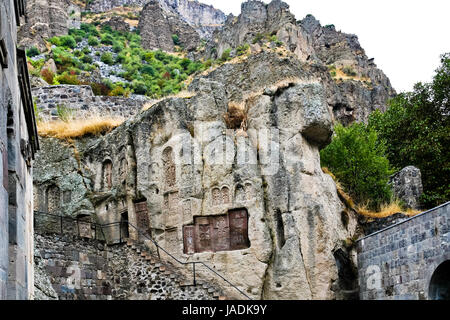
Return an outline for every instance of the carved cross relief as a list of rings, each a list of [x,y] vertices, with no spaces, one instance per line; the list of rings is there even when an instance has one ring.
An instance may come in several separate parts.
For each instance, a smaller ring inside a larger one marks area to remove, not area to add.
[[[184,252],[188,254],[204,252],[212,252],[238,250],[248,248],[250,244],[248,237],[248,214],[246,209],[241,209],[237,210],[232,210],[226,215],[217,216],[197,217],[194,220],[194,225],[183,226]]]

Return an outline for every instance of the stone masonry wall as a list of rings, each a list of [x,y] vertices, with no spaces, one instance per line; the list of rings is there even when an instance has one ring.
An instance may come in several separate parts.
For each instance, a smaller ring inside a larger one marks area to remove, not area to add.
[[[45,120],[53,120],[57,118],[57,106],[62,105],[73,110],[76,117],[88,116],[94,114],[105,116],[110,116],[128,118],[137,114],[142,108],[144,104],[151,101],[144,97],[125,98],[105,96],[95,96],[90,86],[56,85],[58,86],[50,86],[35,88],[32,89],[32,94],[35,101],[41,117]]]
[[[43,300],[57,299],[64,300],[203,300],[217,299],[223,294],[202,281],[196,286],[192,286],[192,281],[182,276],[172,266],[162,263],[155,258],[151,258],[141,250],[139,246],[127,244],[108,246],[101,242],[72,236],[54,234],[50,235],[43,235],[35,234],[35,265],[37,272],[35,284],[36,299]]]
[[[437,267],[450,258],[450,202],[446,204],[415,217],[401,222],[393,226],[363,238],[357,243],[360,296],[361,300],[408,300],[429,299],[429,286],[431,278]]]

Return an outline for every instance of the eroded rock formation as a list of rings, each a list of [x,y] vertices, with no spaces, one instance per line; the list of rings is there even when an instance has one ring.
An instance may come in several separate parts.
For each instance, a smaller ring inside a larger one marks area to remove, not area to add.
[[[81,9],[70,0],[30,0],[26,2],[26,11],[27,23],[20,28],[18,35],[20,41],[20,45],[29,48],[33,46],[37,47],[41,52],[47,50],[45,41],[54,36],[58,36],[67,34],[69,28],[76,28],[80,26],[81,16]]]
[[[173,39],[174,34],[179,38],[179,45],[183,46],[186,50],[190,51],[196,48],[200,42],[200,36],[192,26],[181,18],[178,14],[165,10],[159,0],[152,0],[145,5],[141,13],[139,24],[140,34],[142,38],[142,46],[146,49],[154,50],[158,49],[173,52],[175,47],[176,43]]]
[[[332,115],[327,105],[325,88],[311,66],[291,56],[281,56],[270,50],[264,50],[235,64],[226,64],[205,76],[198,78],[190,85],[191,98],[167,98],[103,137],[74,142],[72,146],[50,139],[43,139],[41,152],[36,162],[35,177],[35,190],[43,195],[44,203],[62,202],[62,212],[73,217],[89,215],[93,221],[102,223],[119,222],[125,213],[130,223],[148,231],[164,248],[184,261],[205,261],[251,297],[269,299],[331,299],[344,297],[344,293],[355,289],[352,279],[343,278],[354,265],[354,253],[347,244],[358,232],[356,217],[345,212],[331,177],[323,173],[320,166],[319,148],[328,142],[332,133]],[[242,112],[237,126],[227,120],[235,108]],[[73,186],[70,200],[66,205],[63,195],[69,185]],[[63,166],[65,171],[57,174],[56,166]],[[79,208],[77,199],[82,199],[86,204]],[[112,231],[107,237],[115,239]],[[130,230],[130,237],[137,236]]]
[[[376,66],[373,59],[369,59],[360,45],[356,35],[346,34],[336,30],[334,26],[321,26],[319,21],[311,15],[300,21],[296,21],[295,16],[290,12],[287,4],[279,0],[275,0],[267,4],[260,1],[253,0],[242,3],[241,14],[237,17],[229,16],[223,28],[217,30],[200,55],[205,57],[220,58],[226,49],[231,49],[232,56],[239,46],[250,44],[255,50],[268,41],[274,46],[278,40],[291,52],[295,54],[301,61],[309,63],[320,75],[323,84],[326,88],[327,102],[332,109],[336,120],[347,125],[355,121],[361,122],[367,120],[370,113],[377,109],[385,111],[387,102],[395,93],[388,78]]]

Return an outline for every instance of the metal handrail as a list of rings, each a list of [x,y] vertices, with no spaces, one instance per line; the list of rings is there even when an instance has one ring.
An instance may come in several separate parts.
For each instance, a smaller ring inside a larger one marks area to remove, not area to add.
[[[120,227],[125,224],[131,227],[137,231],[138,235],[141,234],[155,245],[157,252],[158,257],[160,260],[160,255],[159,250],[161,250],[178,263],[182,265],[188,265],[192,264],[193,270],[193,285],[196,286],[196,273],[195,268],[196,264],[204,266],[208,270],[223,280],[245,297],[250,300],[253,300],[250,297],[228,280],[223,276],[202,261],[188,262],[184,262],[180,260],[174,256],[165,249],[158,244],[148,233],[141,230],[128,221],[122,221],[120,222],[116,222],[105,224],[101,224],[89,222],[84,222],[94,226],[95,226],[95,240],[102,241],[96,238],[97,232],[97,227],[100,227],[101,233],[102,231],[104,241],[106,242],[106,237],[102,229],[105,228],[120,225]],[[38,211],[34,211],[35,214],[45,215],[57,217],[60,219],[61,225],[61,233],[63,233],[63,219],[75,221],[77,222],[78,230],[78,236],[80,236],[79,223],[80,219],[70,217],[66,217],[45,212]],[[122,239],[121,228],[119,228],[120,232],[119,243],[122,243]]]

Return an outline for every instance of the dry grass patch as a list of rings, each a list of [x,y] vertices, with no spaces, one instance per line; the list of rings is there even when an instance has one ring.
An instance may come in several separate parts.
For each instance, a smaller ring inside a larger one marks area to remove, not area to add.
[[[400,213],[412,217],[422,212],[420,211],[410,209],[404,210],[401,205],[399,200],[395,198],[391,203],[382,205],[381,209],[377,212],[370,210],[368,210],[366,205],[362,205],[357,207],[357,212],[362,215],[371,218],[384,218]]]
[[[60,120],[56,121],[40,122],[38,124],[38,134],[42,137],[51,137],[63,140],[67,140],[85,137],[86,136],[96,136],[108,133],[120,125],[125,121],[121,118],[95,116],[91,118],[73,120],[65,122]]]
[[[374,219],[384,218],[400,213],[411,217],[421,213],[420,211],[409,209],[406,210],[402,208],[400,200],[394,199],[391,203],[382,205],[379,211],[369,210],[367,204],[356,205],[350,195],[345,192],[343,187],[336,177],[334,175],[328,168],[325,167],[321,169],[324,173],[330,175],[333,179],[336,185],[338,194],[341,199],[347,207],[355,211],[359,214],[369,218],[376,218]]]

